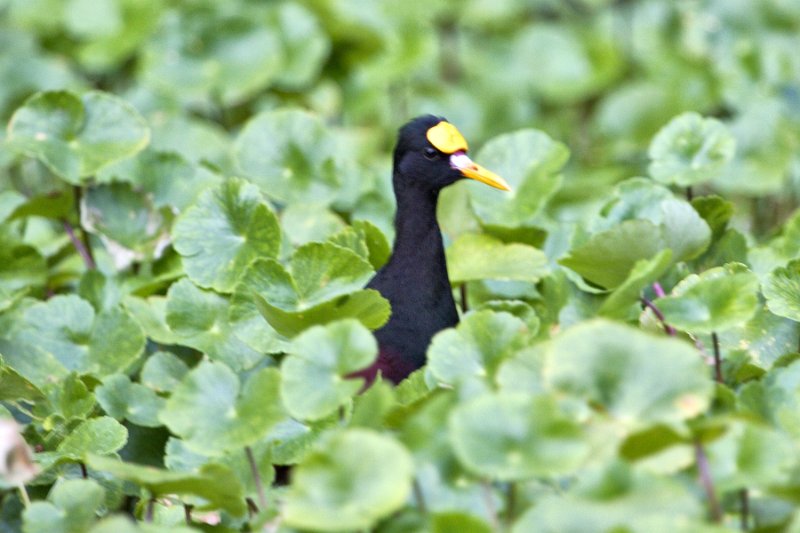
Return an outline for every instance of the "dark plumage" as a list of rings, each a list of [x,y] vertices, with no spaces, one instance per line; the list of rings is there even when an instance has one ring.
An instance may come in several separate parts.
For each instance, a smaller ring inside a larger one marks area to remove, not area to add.
[[[471,162],[465,155],[466,143],[454,127],[447,124],[438,129],[452,135],[443,137],[429,134],[429,130],[441,122],[447,122],[444,118],[426,115],[412,120],[400,129],[394,154],[393,173],[393,186],[397,204],[395,219],[396,236],[391,257],[368,284],[368,288],[376,289],[391,302],[392,313],[388,323],[375,332],[380,348],[379,358],[373,366],[356,374],[372,381],[379,371],[384,378],[397,383],[425,363],[425,353],[433,335],[443,329],[457,324],[458,317],[448,276],[441,234],[436,215],[438,195],[442,188],[468,176],[498,188],[509,189],[502,179]]]

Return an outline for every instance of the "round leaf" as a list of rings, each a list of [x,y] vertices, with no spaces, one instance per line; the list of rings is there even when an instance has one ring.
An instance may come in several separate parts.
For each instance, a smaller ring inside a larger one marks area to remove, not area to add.
[[[649,169],[651,176],[659,182],[687,187],[708,181],[718,176],[723,168],[732,160],[735,152],[735,139],[720,121],[713,118],[704,118],[696,113],[689,112],[676,117],[663,127],[653,139],[649,149],[651,163]]]
[[[147,358],[141,371],[141,382],[145,385],[157,391],[169,391],[173,390],[189,370],[185,362],[175,355],[169,352],[160,351],[154,353]]]
[[[250,262],[257,258],[276,257],[280,247],[280,232],[277,219],[263,200],[257,187],[240,179],[229,179],[219,185],[202,193],[194,205],[186,210],[175,223],[173,234],[175,248],[183,257],[183,262],[187,275],[200,286],[214,289],[220,292],[231,292],[236,282]]]
[[[618,463],[598,475],[582,476],[574,487],[565,494],[547,494],[542,497],[519,518],[512,529],[512,533],[526,533],[534,531],[544,533],[574,533],[623,531],[641,533],[660,531],[669,531],[679,533],[694,533],[702,531],[705,523],[704,511],[699,500],[684,483],[635,471]]]
[[[530,224],[541,208],[560,186],[560,178],[556,175],[567,161],[569,153],[564,145],[553,140],[541,131],[527,129],[496,137],[489,141],[478,153],[475,160],[503,177],[512,186],[512,192],[505,192],[488,190],[484,184],[468,184],[471,204],[477,216],[484,224],[505,227],[516,227]]]
[[[744,323],[754,315],[758,307],[758,280],[756,275],[737,266],[713,268],[699,275],[690,275],[673,290],[673,295],[656,300],[655,304],[662,312],[667,323],[677,328],[696,333],[707,333],[723,331]]]
[[[728,426],[726,434],[707,445],[706,450],[714,477],[715,486],[721,491],[731,491],[747,488],[765,488],[786,483],[790,470],[795,461],[794,447],[784,433],[752,423],[739,422]]]
[[[280,374],[273,368],[266,368],[252,374],[240,392],[239,378],[225,364],[205,361],[188,373],[176,389],[159,415],[160,420],[174,433],[184,439],[190,448],[200,453],[218,455],[228,450],[239,449],[252,444],[260,438],[275,424],[284,418],[279,397]]]
[[[250,119],[236,139],[234,153],[239,168],[270,197],[284,203],[307,202],[330,202],[335,198],[340,183],[333,158],[336,152],[334,139],[317,117],[301,110],[284,109],[264,112]]]
[[[360,390],[363,384],[362,380],[345,379],[347,375],[370,365],[377,355],[377,343],[371,333],[356,320],[350,319],[310,328],[294,339],[288,349],[290,355],[282,361],[281,395],[290,414],[296,418],[311,420],[323,418],[332,413],[347,400]]]
[[[632,426],[662,422],[676,422],[696,416],[708,407],[712,391],[709,370],[693,346],[679,340],[651,335],[634,328],[604,320],[593,320],[574,326],[552,340],[544,368],[544,378],[555,389],[566,392],[603,407],[606,412],[624,424]]]
[[[25,510],[23,517],[25,531],[31,533],[47,532],[52,533],[75,533],[87,531],[96,518],[96,514],[104,503],[105,494],[103,489],[96,481],[89,479],[62,480],[55,484],[48,495],[48,502],[37,501]]]
[[[362,530],[370,528],[380,519],[389,515],[401,507],[410,494],[413,475],[413,462],[407,450],[392,438],[368,430],[352,429],[335,433],[325,440],[298,465],[293,473],[293,480],[286,498],[284,516],[286,524],[292,527],[322,531]]]
[[[573,270],[588,280],[606,288],[615,288],[623,284],[639,260],[651,260],[662,249],[661,233],[660,228],[648,220],[628,220],[608,230],[595,234],[585,243],[571,250],[567,256],[559,260],[559,263]]]
[[[184,278],[171,286],[167,294],[166,311],[166,322],[175,334],[173,341],[178,344],[189,346],[204,352],[211,358],[225,363],[236,370],[251,368],[264,357],[251,348],[236,336],[228,319],[228,300],[217,293],[199,288],[190,281]]]
[[[158,411],[164,406],[165,400],[157,395],[150,389],[138,383],[132,383],[126,375],[116,374],[107,377],[103,380],[103,384],[94,391],[98,402],[108,414],[118,420],[128,420],[135,424],[146,427],[156,427],[161,425],[157,419]]]
[[[65,91],[36,93],[13,114],[9,127],[9,140],[13,148],[39,159],[58,175],[72,184],[80,184],[82,179],[94,175],[102,168],[116,161],[130,157],[144,148],[149,141],[149,131],[144,120],[130,104],[112,95],[95,91],[88,92],[80,97]]]
[[[429,370],[436,379],[444,383],[451,384],[492,376],[501,362],[524,346],[529,339],[529,330],[523,321],[508,313],[485,310],[474,312],[466,316],[456,328],[443,331],[434,336],[427,353]]]
[[[460,283],[485,279],[502,280],[513,280],[537,282],[548,273],[548,260],[544,253],[528,245],[517,243],[506,244],[486,234],[466,234],[459,237],[447,250],[447,264],[449,276],[452,283]]]
[[[769,310],[776,315],[800,321],[800,259],[789,262],[785,267],[778,267],[768,275],[763,285],[763,293],[766,299]]]
[[[311,325],[322,324],[343,318],[356,318],[368,327],[374,329],[384,324],[389,317],[389,304],[376,290],[360,290],[374,274],[371,265],[350,249],[331,243],[310,243],[297,249],[290,261],[291,273],[275,260],[257,260],[248,269],[237,288],[236,302],[241,306],[236,316],[246,316],[247,308],[241,305],[248,297],[254,301],[259,311],[277,332],[288,337],[292,337]]]
[[[471,402],[460,405],[453,411],[450,420],[450,437],[457,455],[464,465],[477,474],[499,480],[510,481],[550,475],[566,474],[578,467],[588,454],[589,448],[578,423],[561,413],[556,402],[548,396],[533,396],[507,393],[480,396]]]
[[[128,437],[127,429],[111,417],[98,417],[84,421],[73,430],[59,445],[57,449],[58,454],[76,461],[84,461],[87,454],[109,455],[121,449],[127,441]]]
[[[42,375],[38,378],[27,376],[37,382],[41,379],[48,380],[47,369],[54,363],[67,371],[73,371],[83,374],[93,374],[99,377],[125,370],[135,362],[143,351],[145,342],[144,334],[136,321],[119,306],[96,314],[89,303],[75,295],[58,295],[45,302],[39,302],[27,308],[21,325],[14,338],[28,345],[36,346],[43,350],[50,363],[43,363]]]

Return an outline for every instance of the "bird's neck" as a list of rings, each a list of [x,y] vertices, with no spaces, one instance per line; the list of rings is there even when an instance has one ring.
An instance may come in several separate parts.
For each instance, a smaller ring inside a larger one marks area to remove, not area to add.
[[[395,219],[395,226],[396,234],[393,257],[406,257],[418,260],[432,259],[441,262],[444,268],[444,257],[441,233],[436,217],[438,191],[432,191],[414,188],[408,188],[401,190],[396,190],[397,208]]]

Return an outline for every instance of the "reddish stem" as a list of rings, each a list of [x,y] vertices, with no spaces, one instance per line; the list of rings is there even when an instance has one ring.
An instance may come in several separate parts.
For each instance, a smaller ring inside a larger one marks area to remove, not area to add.
[[[706,493],[708,501],[711,518],[714,522],[721,522],[722,518],[722,511],[718,500],[716,494],[711,475],[710,466],[702,444],[699,440],[695,440],[695,455],[700,481]]]

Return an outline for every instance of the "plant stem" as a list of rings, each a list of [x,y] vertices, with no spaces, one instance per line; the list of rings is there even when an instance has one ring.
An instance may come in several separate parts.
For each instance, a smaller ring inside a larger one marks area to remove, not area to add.
[[[81,462],[79,463],[80,467],[83,480],[88,478],[88,472],[85,463]]]
[[[687,186],[686,191],[686,198],[688,202],[691,202],[693,200],[694,196],[693,190],[691,186]]]
[[[248,510],[249,517],[252,518],[259,512],[259,509],[256,503],[250,497],[246,497],[245,499]]]
[[[192,519],[192,510],[193,506],[188,504],[183,504],[184,510],[184,514],[187,525],[191,525]]]
[[[491,491],[491,484],[487,481],[483,481],[481,484],[483,496],[493,531],[500,531],[500,525],[493,499]]]
[[[744,532],[748,530],[749,514],[749,493],[747,488],[740,490],[739,494],[740,502],[740,518],[741,528]]]
[[[676,332],[674,328],[667,323],[663,314],[657,307],[653,302],[644,297],[641,297],[640,300],[643,305],[651,310],[656,316],[667,334],[671,336],[675,336]]]
[[[666,294],[663,288],[660,284],[659,282],[653,282],[652,287],[657,297],[661,298],[666,296]]]
[[[719,383],[724,383],[724,380],[722,372],[721,359],[720,349],[718,336],[716,332],[712,332],[711,336],[712,338],[714,358],[715,376],[715,380]]]
[[[425,515],[427,514],[427,506],[425,500],[423,491],[418,479],[415,478],[413,482],[413,492],[420,514]]]
[[[62,224],[72,243],[81,257],[88,270],[96,270],[96,265],[90,248],[88,245],[88,239],[85,241],[81,240],[76,234],[72,225],[66,220],[66,219],[62,219]]]
[[[254,455],[250,446],[246,446],[245,451],[257,491],[257,493],[262,510],[266,509],[267,503],[262,481]]]
[[[81,240],[78,242],[82,242],[85,253],[89,260],[86,264],[89,269],[96,269],[96,265],[89,239],[89,233],[81,226],[81,206],[83,193],[83,189],[79,186],[73,186],[73,192],[75,211],[77,218],[79,227],[81,228]],[[86,262],[86,258],[84,258],[84,262]]]
[[[700,481],[706,493],[711,519],[715,522],[721,522],[722,516],[721,508],[717,498],[711,475],[709,463],[701,442],[696,439],[694,443],[695,449],[695,455]]]
[[[25,508],[29,507],[31,503],[30,500],[29,496],[25,487],[24,483],[20,483],[18,484],[18,488],[20,495],[20,497],[22,501]]]
[[[467,291],[466,282],[461,284],[459,289],[460,293],[460,302],[462,313],[463,314],[467,313],[469,309],[468,302],[468,296]]]
[[[145,522],[149,523],[153,522],[155,498],[150,498],[147,503],[145,517]]]
[[[508,485],[506,497],[506,522],[509,529],[511,528],[516,514],[517,492],[517,483],[512,481]]]

